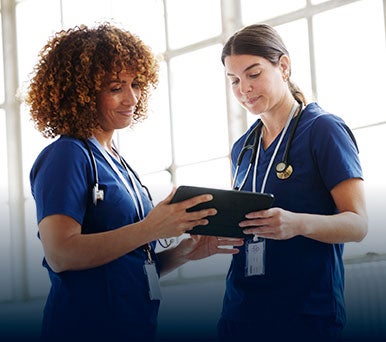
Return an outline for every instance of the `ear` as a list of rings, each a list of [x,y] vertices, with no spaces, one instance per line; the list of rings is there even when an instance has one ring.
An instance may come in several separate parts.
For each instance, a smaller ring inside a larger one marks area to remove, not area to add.
[[[278,64],[282,74],[283,78],[284,81],[288,81],[289,78],[291,73],[291,65],[290,58],[286,55],[283,54],[280,58]]]

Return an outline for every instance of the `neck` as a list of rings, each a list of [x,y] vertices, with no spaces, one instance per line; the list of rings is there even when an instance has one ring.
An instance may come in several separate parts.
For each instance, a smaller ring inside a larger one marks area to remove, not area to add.
[[[299,106],[296,101],[292,97],[291,101],[282,106],[281,107],[280,111],[278,110],[261,114],[261,119],[263,123],[262,134],[263,132],[263,140],[262,140],[264,148],[267,148],[276,138],[282,131],[287,124],[290,116],[294,117],[296,115]]]
[[[97,139],[100,144],[106,151],[112,155],[117,158],[118,157],[113,148],[113,131],[111,132],[112,133],[103,131],[104,132],[102,132],[99,131],[94,133],[94,137]]]

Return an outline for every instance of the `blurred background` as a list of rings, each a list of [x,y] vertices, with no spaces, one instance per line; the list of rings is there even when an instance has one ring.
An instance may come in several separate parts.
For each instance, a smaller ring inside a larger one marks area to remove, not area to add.
[[[308,96],[309,101],[316,101],[327,110],[343,118],[353,131],[358,143],[365,177],[370,224],[368,236],[361,243],[347,243],[345,249],[346,279],[346,295],[348,322],[345,332],[345,339],[368,338],[386,340],[386,182],[384,174],[386,167],[386,104],[383,99],[386,94],[386,0],[0,0],[0,195],[0,340],[32,339],[38,336],[42,309],[49,287],[48,277],[41,265],[43,254],[38,238],[34,204],[29,187],[29,171],[36,156],[51,140],[44,139],[34,128],[26,108],[17,101],[15,94],[26,85],[39,51],[56,31],[81,24],[92,25],[104,21],[115,23],[140,36],[161,60],[161,74],[159,86],[152,96],[148,119],[132,128],[120,131],[116,137],[120,151],[139,174],[152,193],[155,203],[164,198],[174,186],[185,184],[230,189],[229,153],[232,144],[256,118],[242,109],[235,101],[227,85],[220,56],[223,43],[236,30],[248,24],[264,22],[275,26],[283,38],[292,57],[292,79]],[[203,261],[187,264],[161,280],[164,296],[160,314],[160,339],[193,340],[214,340],[216,322],[220,312],[226,274],[230,259],[226,256],[214,256]]]

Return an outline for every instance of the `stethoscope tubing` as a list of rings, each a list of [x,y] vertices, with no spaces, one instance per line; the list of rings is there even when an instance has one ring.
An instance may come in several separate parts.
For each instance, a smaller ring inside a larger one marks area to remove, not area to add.
[[[252,167],[254,165],[256,170],[256,159],[260,143],[259,142],[261,138],[262,128],[263,124],[261,120],[257,124],[255,128],[249,133],[246,139],[238,157],[232,183],[235,190],[241,190],[245,184],[246,181]],[[295,118],[294,124],[291,128],[290,134],[284,150],[283,155],[281,160],[278,164],[282,164],[286,167],[288,166],[289,156],[290,147],[294,138],[297,127],[303,112],[302,103],[299,103],[300,107],[299,114]],[[252,149],[252,152],[246,172],[239,186],[236,187],[236,179],[238,175],[240,166],[243,158],[247,150],[249,150]],[[249,144],[250,139],[254,134],[254,139],[253,144]],[[262,190],[263,192],[265,187],[263,184]],[[265,177],[265,181],[268,176],[268,173]],[[272,159],[270,164],[274,163]]]
[[[99,178],[98,169],[95,157],[88,142],[88,140],[82,140],[82,141],[86,148],[91,161],[92,170],[93,176],[93,189],[99,189]],[[137,174],[126,161],[122,156],[118,153],[121,163],[122,164],[124,168],[126,168],[128,172],[130,171],[134,176],[139,183],[145,190],[150,201],[153,203],[153,201],[150,193],[147,187],[143,185]],[[138,193],[137,196],[139,196]]]
[[[295,118],[294,124],[291,129],[289,137],[283,154],[282,161],[285,165],[288,165],[290,147],[294,138],[297,127],[303,112],[302,105],[301,103],[300,105],[300,109],[299,113]]]
[[[95,158],[93,153],[91,149],[89,144],[88,144],[87,140],[82,140],[82,141],[88,152],[89,157],[90,157],[92,169],[93,177],[93,186],[99,186],[99,176]]]

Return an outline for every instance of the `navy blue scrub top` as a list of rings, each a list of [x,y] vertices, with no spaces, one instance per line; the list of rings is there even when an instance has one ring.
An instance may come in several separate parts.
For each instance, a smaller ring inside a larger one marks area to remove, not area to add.
[[[266,270],[264,276],[245,277],[245,247],[240,247],[240,253],[233,256],[227,279],[222,314],[225,319],[240,321],[258,321],[262,324],[295,317],[300,314],[330,316],[343,323],[345,319],[344,298],[344,272],[342,258],[343,244],[329,244],[298,236],[287,240],[266,240]],[[341,119],[336,116],[327,113],[315,103],[311,103],[304,110],[289,151],[289,162],[294,168],[293,174],[286,180],[278,179],[275,173],[275,165],[281,161],[291,127],[295,123],[293,119],[281,145],[268,177],[265,192],[274,194],[276,200],[272,206],[295,212],[328,215],[336,214],[337,209],[329,192],[340,182],[350,178],[363,178],[355,140],[349,129]],[[261,147],[257,173],[257,191],[259,191],[269,162],[279,138],[279,137],[265,150]],[[233,173],[247,134],[257,125],[257,120],[252,126],[234,145],[232,151]],[[236,187],[243,179],[252,153],[248,151],[244,156],[236,183]],[[242,190],[252,191],[252,171]]]
[[[146,254],[141,247],[105,265],[82,271],[70,271],[55,273],[44,259],[43,266],[47,268],[51,282],[51,288],[44,311],[43,326],[43,335],[48,338],[73,335],[100,338],[115,338],[146,335],[149,331],[153,331],[156,324],[159,305],[159,300],[149,300],[148,286],[143,267],[146,259]],[[45,148],[35,161],[30,174],[31,187],[36,203],[38,223],[46,216],[57,214],[70,216],[82,226],[82,233],[87,234],[107,231],[139,221],[134,203],[123,183],[104,159],[100,152],[93,144],[89,143],[95,157],[98,169],[100,186],[104,191],[104,199],[95,206],[92,201],[93,174],[91,160],[82,142],[69,137],[63,136]],[[141,194],[146,216],[153,205],[144,190]],[[117,167],[125,174],[125,170],[117,161]],[[154,251],[153,252],[153,260],[157,261]],[[138,182],[138,188],[143,189]],[[153,250],[156,243],[152,243]]]

